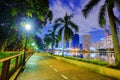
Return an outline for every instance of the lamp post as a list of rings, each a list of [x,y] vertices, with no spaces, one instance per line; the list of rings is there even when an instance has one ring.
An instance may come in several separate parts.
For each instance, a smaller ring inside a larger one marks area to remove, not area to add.
[[[27,31],[25,36],[26,38],[25,43],[24,50],[23,63],[23,68],[25,68],[25,62],[26,54],[27,42],[28,41],[27,36],[28,32],[31,28],[31,25],[30,24],[26,24],[25,27],[26,32]]]

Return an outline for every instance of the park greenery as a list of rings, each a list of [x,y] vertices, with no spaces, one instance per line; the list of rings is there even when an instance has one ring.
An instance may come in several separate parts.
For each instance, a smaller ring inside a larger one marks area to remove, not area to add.
[[[91,59],[87,59],[76,57],[68,56],[64,56],[64,58],[69,59],[80,61],[90,63],[102,66],[108,66],[109,65],[108,62],[103,61],[94,59],[95,60]],[[51,57],[55,58],[53,57],[56,56],[60,57],[62,56],[57,55],[53,55],[55,56],[52,56]]]
[[[46,48],[46,50],[49,46],[50,44],[52,49],[51,53],[53,53],[53,49],[54,47],[58,47],[58,41],[59,43],[58,37],[59,36],[55,34],[55,30],[48,30],[48,34],[45,34],[44,40]]]
[[[33,25],[31,26],[34,26],[34,31],[32,31],[34,32],[30,31],[35,34],[31,34],[30,37],[35,36],[35,35],[37,31],[35,30],[38,30],[42,28],[42,26],[46,24],[48,22],[46,21],[51,21],[52,19],[52,13],[49,9],[49,4],[48,0],[40,0],[42,1],[36,0],[9,0],[11,1],[5,0],[0,0],[0,13],[1,11],[0,16],[0,51],[4,51],[11,50],[9,51],[19,50],[17,49],[22,50],[24,47],[25,39],[26,35],[26,31],[25,31],[24,27],[26,23],[30,23],[31,22],[35,24],[35,26]]]
[[[47,22],[50,22],[50,24],[53,17],[52,13],[53,12],[49,10],[49,1],[47,0],[0,0],[0,42],[0,59],[6,57],[10,56],[14,54],[14,52],[8,54],[7,55],[5,51],[23,51],[26,38],[29,40],[27,46],[27,50],[30,50],[35,49],[31,45],[30,43],[34,42],[36,43],[38,48],[41,49],[48,48],[51,44],[52,52],[53,53],[54,46],[58,47],[58,42],[63,41],[63,45],[62,46],[63,50],[62,51],[62,55],[64,55],[65,44],[67,40],[68,41],[71,40],[74,33],[75,32],[79,31],[78,25],[77,25],[70,20],[73,18],[73,13],[72,15],[68,15],[67,12],[64,17],[56,19],[54,22],[53,30],[49,30],[48,32],[49,33],[45,35],[44,40],[45,46],[43,43],[41,39],[41,38],[36,35],[36,32],[39,32]],[[117,24],[120,24],[120,21],[114,14],[113,8],[116,7],[119,11],[120,9],[120,0],[105,0],[104,4],[100,7],[99,14],[99,19],[98,21],[101,27],[104,27],[106,24],[106,12],[108,16],[108,17],[113,40],[115,55],[116,66],[120,67],[120,50],[118,38],[117,33]],[[83,10],[82,11],[84,16],[85,16],[86,19],[87,17],[90,12],[101,0],[90,0],[85,6]],[[33,28],[32,29],[29,33],[29,34],[30,35],[25,35],[28,34],[28,33],[24,28],[26,23],[31,23]],[[77,60],[83,61],[90,62],[97,64],[103,65],[105,64],[100,62],[94,61],[96,62],[89,60],[79,59],[73,58]],[[72,59],[71,57],[66,57]]]
[[[0,56],[1,54],[0,59],[1,59],[11,56],[12,56],[16,54],[22,54],[22,52],[14,52],[10,51],[12,52],[0,52]]]
[[[58,28],[58,39],[59,41],[63,40],[63,43],[62,48],[63,48],[62,52],[62,56],[64,56],[64,52],[65,46],[66,41],[69,40],[67,41],[71,40],[75,30],[76,33],[77,31],[78,33],[79,29],[77,25],[73,22],[71,20],[73,17],[73,15],[68,15],[67,12],[63,18],[59,18],[55,20],[54,28],[55,32]]]

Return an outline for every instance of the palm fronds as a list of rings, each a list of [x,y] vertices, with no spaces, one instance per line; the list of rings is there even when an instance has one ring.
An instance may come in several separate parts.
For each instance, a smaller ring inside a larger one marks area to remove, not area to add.
[[[120,0],[114,0],[114,2],[119,11],[120,11]]]
[[[82,12],[85,17],[86,18],[91,10],[92,10],[94,6],[98,4],[100,1],[101,0],[90,0],[86,6],[85,4],[84,10],[83,8]]]
[[[59,27],[61,27],[59,26],[63,24],[59,23],[55,23],[54,27],[53,25],[53,30],[55,30]]]
[[[99,24],[102,28],[105,24],[106,25],[105,15],[106,9],[105,5],[101,6],[101,8],[99,14]]]
[[[64,40],[68,40],[72,39],[73,33],[73,31],[68,27],[67,26],[65,30],[65,34],[66,38],[65,36],[66,39]]]
[[[72,28],[75,29],[76,32],[80,31],[79,30],[78,26],[71,21],[69,23]]]
[[[64,27],[60,28],[60,30],[58,32],[58,40],[61,41],[62,37],[62,33],[64,29]]]
[[[64,20],[61,18],[57,18],[59,19],[55,20],[55,23],[64,23]]]

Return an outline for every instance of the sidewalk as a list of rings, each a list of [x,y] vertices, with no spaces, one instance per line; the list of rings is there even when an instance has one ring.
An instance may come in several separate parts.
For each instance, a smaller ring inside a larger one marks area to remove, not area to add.
[[[79,62],[74,60],[75,61],[68,59],[66,59],[62,57],[60,57],[56,59],[49,56],[44,55],[40,53],[38,54],[36,54],[32,55],[26,64],[26,67],[24,71],[18,76],[16,80],[118,80],[111,77],[108,77],[94,72],[84,68],[73,65],[74,61],[77,64],[79,64],[83,62]],[[90,64],[86,63],[85,63],[86,65],[81,64],[84,66],[90,67]],[[70,63],[66,62],[67,61],[69,61]],[[71,63],[72,63],[73,64],[69,64]],[[96,66],[91,66],[94,67]],[[97,67],[99,68],[98,65]],[[65,59],[66,61],[64,61]]]
[[[20,74],[17,78],[16,80],[65,80],[63,79],[56,74],[52,69],[51,71],[51,67],[50,69],[44,61],[45,61],[45,60],[43,55],[41,54],[36,54],[32,55],[30,59],[27,61],[25,70],[21,73]]]

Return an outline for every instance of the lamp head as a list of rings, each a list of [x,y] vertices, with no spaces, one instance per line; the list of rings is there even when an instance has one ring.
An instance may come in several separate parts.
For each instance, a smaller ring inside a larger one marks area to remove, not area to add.
[[[25,29],[29,31],[31,29],[31,25],[30,24],[26,24],[25,27]]]

